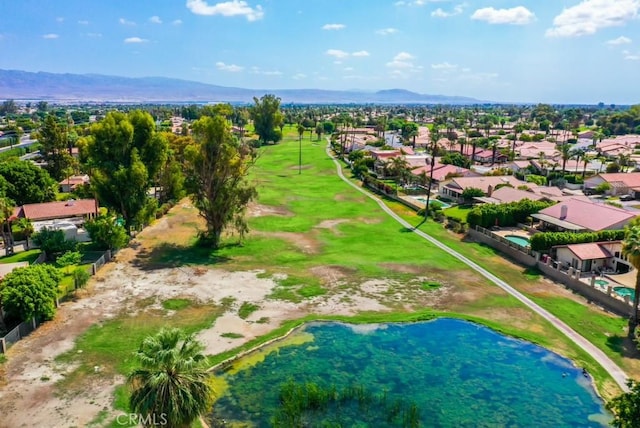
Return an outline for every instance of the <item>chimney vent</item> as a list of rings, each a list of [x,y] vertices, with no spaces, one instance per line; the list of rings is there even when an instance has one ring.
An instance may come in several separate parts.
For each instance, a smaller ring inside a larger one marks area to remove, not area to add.
[[[564,220],[567,218],[568,212],[568,206],[566,205],[562,205],[561,207],[560,220]]]

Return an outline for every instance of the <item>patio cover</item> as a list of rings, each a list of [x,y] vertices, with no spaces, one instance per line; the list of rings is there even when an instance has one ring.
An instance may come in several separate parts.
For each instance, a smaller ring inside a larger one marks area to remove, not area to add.
[[[545,214],[537,213],[530,216],[544,222],[552,224],[567,230],[578,231],[586,230],[581,226],[562,220],[556,218]]]

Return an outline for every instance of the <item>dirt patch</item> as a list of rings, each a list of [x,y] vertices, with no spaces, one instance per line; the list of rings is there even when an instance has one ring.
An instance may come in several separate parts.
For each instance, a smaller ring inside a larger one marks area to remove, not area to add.
[[[321,279],[322,283],[326,285],[334,285],[338,283],[342,280],[352,275],[357,271],[354,269],[341,266],[331,265],[324,266],[317,266],[313,267],[308,271],[315,276]]]
[[[394,263],[383,263],[379,265],[386,269],[396,272],[406,274],[415,274],[417,275],[425,273],[425,269],[419,266],[415,265],[404,264]]]
[[[347,219],[333,219],[331,220],[324,220],[313,228],[320,229],[325,229],[330,230],[333,234],[337,236],[341,236],[343,234],[338,230],[337,226],[341,224],[351,221]]]
[[[321,243],[311,234],[307,233],[281,232],[273,232],[251,231],[250,233],[255,236],[261,236],[281,239],[290,243],[306,254],[318,254],[320,251]]]
[[[381,218],[367,218],[361,217],[356,219],[359,222],[366,224],[378,224],[382,221]]]
[[[276,216],[292,217],[294,214],[286,208],[281,206],[272,206],[264,205],[257,203],[250,203],[247,210],[248,217]]]

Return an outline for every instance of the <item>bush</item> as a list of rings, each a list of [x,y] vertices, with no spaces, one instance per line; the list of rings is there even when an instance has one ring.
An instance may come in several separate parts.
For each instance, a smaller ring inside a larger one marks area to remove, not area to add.
[[[76,289],[81,288],[83,288],[87,283],[91,276],[85,267],[78,267],[74,270],[73,275],[74,281],[74,285]]]
[[[623,240],[625,235],[625,230],[605,230],[598,232],[577,233],[565,232],[551,232],[537,233],[530,238],[530,246],[533,251],[548,251],[553,247],[559,245],[565,245],[592,242],[610,241]]]
[[[101,216],[87,222],[85,226],[93,242],[98,248],[106,250],[107,249],[112,250],[121,248],[127,245],[129,238],[124,227],[116,222],[116,221],[113,217]]]
[[[33,235],[33,241],[45,253],[48,260],[55,261],[58,256],[69,251],[75,251],[77,247],[77,242],[73,240],[67,240],[65,234],[62,230],[56,230],[44,228],[39,232]]]
[[[534,201],[526,199],[521,201],[504,204],[487,204],[479,205],[468,212],[467,221],[471,227],[478,225],[485,228],[489,228],[495,225],[504,226],[515,226],[519,223],[525,223],[530,215],[550,206],[554,204],[552,202]]]
[[[52,319],[56,308],[55,301],[62,275],[56,268],[50,265],[34,265],[16,269],[5,276],[2,281],[0,295],[5,310],[11,315],[19,317],[21,321],[27,321],[33,318],[40,319]]]

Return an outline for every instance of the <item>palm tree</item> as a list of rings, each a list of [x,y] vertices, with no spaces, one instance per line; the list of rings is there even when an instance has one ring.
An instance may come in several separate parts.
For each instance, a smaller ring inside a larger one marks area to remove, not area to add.
[[[560,149],[562,161],[562,173],[566,172],[566,165],[567,161],[571,158],[571,147],[570,145],[565,143],[560,146]]]
[[[587,153],[585,153],[582,158],[583,164],[582,178],[584,179],[586,174],[586,168],[591,161],[595,159],[595,157],[594,156]]]
[[[141,367],[131,372],[128,377],[128,384],[132,390],[130,398],[130,405],[133,411],[152,422],[164,421],[166,427],[181,428],[190,427],[193,421],[209,410],[213,400],[213,391],[206,368],[206,358],[202,353],[204,346],[195,340],[192,335],[185,335],[180,329],[162,329],[159,333],[144,340],[135,355]]]
[[[403,182],[409,170],[409,165],[407,161],[402,156],[398,156],[391,159],[390,165],[390,169],[395,178],[396,186],[396,196],[398,193],[398,188],[400,183]]]
[[[633,303],[632,321],[629,326],[629,336],[634,338],[635,329],[638,324],[639,316],[638,308],[640,296],[640,225],[634,225],[626,229],[624,241],[623,240],[622,252],[633,266],[636,270],[636,274],[635,293]]]
[[[26,241],[25,248],[27,251],[29,248],[29,240],[30,236],[34,233],[34,228],[32,222],[27,218],[20,218],[16,224],[19,231],[21,231],[24,236]]]
[[[1,235],[4,243],[5,251],[5,255],[10,255],[14,254],[13,236],[12,232],[11,223],[11,218],[14,212],[14,205],[13,201],[9,199],[4,197],[0,197],[0,223]]]
[[[299,176],[301,173],[301,164],[302,160],[301,149],[301,141],[304,133],[306,129],[305,128],[302,124],[298,124],[297,129],[299,136]],[[344,148],[342,151],[342,155],[344,155]]]

